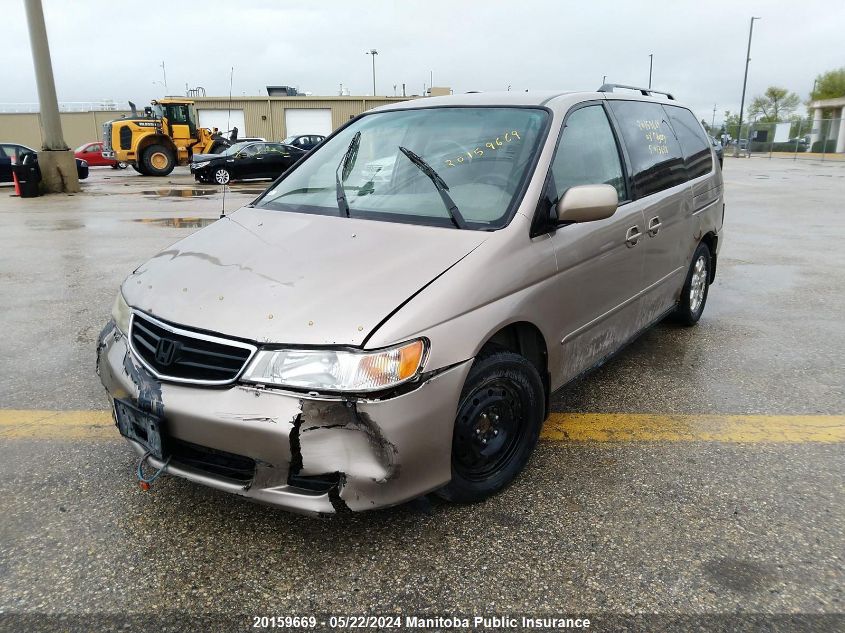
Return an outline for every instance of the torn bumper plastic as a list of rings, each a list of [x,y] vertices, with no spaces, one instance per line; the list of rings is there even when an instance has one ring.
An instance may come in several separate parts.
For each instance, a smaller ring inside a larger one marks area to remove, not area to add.
[[[127,399],[142,409],[163,418],[167,437],[182,450],[175,450],[166,473],[297,512],[316,514],[373,509],[398,504],[439,488],[450,480],[452,431],[460,393],[470,366],[469,360],[428,379],[412,391],[381,400],[352,397],[317,397],[288,391],[237,384],[223,388],[206,388],[158,381],[133,356],[119,330],[111,323],[101,334],[97,352],[98,373],[111,398]],[[145,451],[138,442],[130,442],[140,455]],[[161,467],[161,461],[148,459],[150,466]]]

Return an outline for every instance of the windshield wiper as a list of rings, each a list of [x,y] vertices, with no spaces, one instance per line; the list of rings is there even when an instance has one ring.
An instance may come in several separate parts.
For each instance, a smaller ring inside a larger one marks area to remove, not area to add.
[[[404,147],[399,146],[400,151],[417,167],[430,179],[437,189],[454,225],[459,229],[463,229],[467,228],[467,224],[454,201],[448,193],[449,187],[434,169],[422,158],[412,151]]]
[[[350,217],[350,209],[346,197],[343,183],[350,174],[356,160],[360,143],[361,132],[359,130],[353,137],[336,170],[336,194],[338,206],[341,216]]]

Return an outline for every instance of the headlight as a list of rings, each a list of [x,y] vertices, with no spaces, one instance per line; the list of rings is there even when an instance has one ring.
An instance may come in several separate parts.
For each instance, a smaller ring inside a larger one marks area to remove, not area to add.
[[[426,348],[424,340],[417,340],[391,348],[370,352],[363,352],[343,350],[311,350],[301,349],[259,350],[243,376],[244,381],[323,391],[365,392],[376,391],[396,386],[415,377],[423,365]]]
[[[123,296],[121,291],[119,291],[112,307],[112,316],[117,326],[124,333],[128,335],[131,311]]]
[[[191,163],[189,167],[193,170],[197,170],[202,169],[208,166],[210,164],[207,162],[203,162],[199,163]]]

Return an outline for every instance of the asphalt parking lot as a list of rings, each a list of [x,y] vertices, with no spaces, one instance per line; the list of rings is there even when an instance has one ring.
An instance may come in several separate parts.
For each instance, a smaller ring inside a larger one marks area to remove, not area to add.
[[[135,456],[108,421],[106,396],[94,371],[94,347],[121,280],[142,261],[220,215],[222,198],[219,188],[195,185],[183,167],[166,179],[142,178],[130,170],[93,169],[82,194],[22,200],[0,188],[0,500],[0,614],[21,631],[20,614],[69,615],[66,629],[93,627],[71,616],[182,615],[229,614],[242,630],[252,629],[252,615],[381,614],[833,614],[804,622],[812,630],[843,626],[845,527],[845,323],[845,162],[726,158],[726,164],[726,238],[704,316],[695,329],[660,323],[601,368],[556,394],[550,421],[534,459],[513,487],[485,503],[467,506],[420,502],[372,513],[323,520],[293,515],[170,477],[161,478],[148,493],[140,491],[134,476]],[[235,185],[225,197],[228,210],[247,203],[266,186],[261,182]]]

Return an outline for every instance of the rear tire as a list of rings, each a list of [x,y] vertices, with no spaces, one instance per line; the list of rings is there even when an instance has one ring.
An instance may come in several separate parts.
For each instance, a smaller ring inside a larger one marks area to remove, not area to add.
[[[167,176],[172,172],[175,166],[175,158],[170,149],[163,145],[159,144],[155,144],[150,146],[143,151],[142,162],[145,175],[158,176]]]
[[[545,407],[544,388],[539,374],[534,366],[524,357],[509,351],[497,350],[478,357],[471,368],[462,392],[455,423],[452,446],[452,481],[438,492],[439,496],[454,502],[474,502],[482,500],[502,490],[512,482],[528,461],[536,445],[544,419]]]
[[[712,260],[709,248],[705,243],[700,243],[693,256],[684,286],[681,292],[681,297],[675,312],[675,319],[682,324],[688,326],[696,325],[702,314],[706,303],[709,289],[711,265]]]

